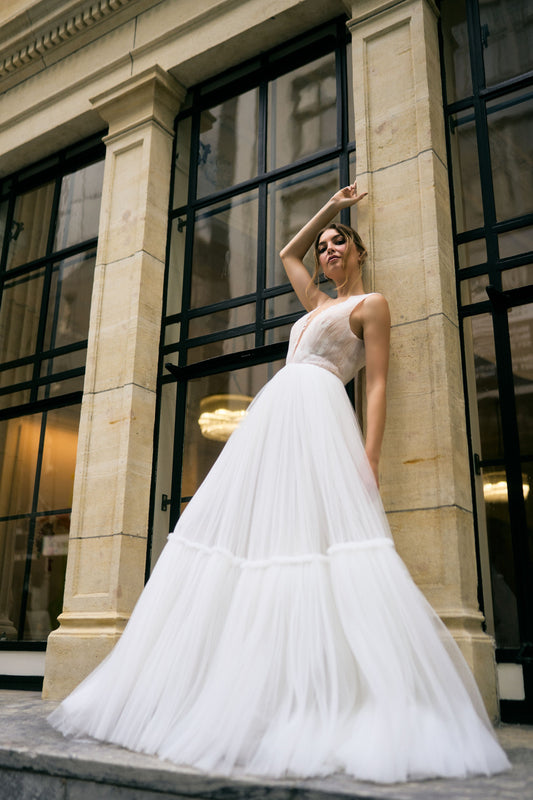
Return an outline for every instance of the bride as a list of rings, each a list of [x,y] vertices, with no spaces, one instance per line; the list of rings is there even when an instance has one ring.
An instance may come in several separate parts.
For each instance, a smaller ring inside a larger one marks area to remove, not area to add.
[[[385,422],[385,394],[390,326],[388,303],[379,293],[365,293],[360,272],[367,252],[355,230],[332,222],[339,211],[362,200],[355,183],[338,191],[280,253],[289,278],[307,312],[292,328],[286,364],[261,391],[173,530],[118,644],[104,662],[50,715],[50,723],[66,735],[89,736],[213,773],[303,777],[345,772],[358,779],[386,782],[441,776],[457,777],[498,772],[510,766],[495,737],[472,676],[450,634],[419,591],[396,552],[378,491],[378,463]],[[366,442],[343,387],[366,364]],[[301,259],[312,245],[318,270],[336,284],[336,298],[329,298],[311,279]]]

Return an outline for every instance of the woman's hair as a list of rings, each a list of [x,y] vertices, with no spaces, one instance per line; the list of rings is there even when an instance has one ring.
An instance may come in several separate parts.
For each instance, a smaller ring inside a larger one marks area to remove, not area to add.
[[[320,266],[318,248],[321,236],[327,230],[333,229],[337,231],[353,242],[361,256],[361,268],[368,254],[367,250],[360,236],[352,227],[339,223],[331,223],[320,230],[315,239],[313,248],[315,264],[315,269],[309,285],[313,283],[318,286],[319,278],[319,274]]]

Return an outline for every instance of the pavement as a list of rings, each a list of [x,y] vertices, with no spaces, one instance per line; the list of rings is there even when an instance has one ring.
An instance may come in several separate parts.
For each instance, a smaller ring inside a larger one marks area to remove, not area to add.
[[[512,763],[512,769],[497,776],[455,780],[431,780],[389,785],[380,785],[356,781],[345,775],[333,775],[322,779],[266,781],[245,776],[230,778],[183,769],[154,757],[131,752],[122,748],[93,741],[65,739],[47,724],[46,717],[57,703],[42,700],[38,692],[0,690],[0,800],[172,800],[201,798],[219,800],[388,800],[436,800],[446,798],[461,800],[533,800],[533,726],[504,725],[497,730],[498,736]]]

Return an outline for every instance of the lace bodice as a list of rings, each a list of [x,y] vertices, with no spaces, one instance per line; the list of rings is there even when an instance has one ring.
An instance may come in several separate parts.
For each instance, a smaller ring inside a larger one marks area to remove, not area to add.
[[[365,364],[364,342],[353,333],[350,327],[349,318],[353,309],[366,298],[368,294],[350,296],[343,301],[335,303],[323,309],[319,307],[300,318],[292,328],[290,336],[287,363],[307,363],[322,367],[336,375],[346,385]]]

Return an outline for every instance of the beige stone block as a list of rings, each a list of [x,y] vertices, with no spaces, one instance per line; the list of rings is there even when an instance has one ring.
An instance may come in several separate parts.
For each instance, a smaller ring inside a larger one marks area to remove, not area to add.
[[[473,612],[479,628],[479,612],[476,588],[477,581],[472,514],[458,507],[450,506],[388,513],[388,519],[397,549],[415,581],[433,607],[447,622],[452,618],[456,620],[453,624],[466,625],[464,621],[457,623],[457,618],[465,614],[468,618]]]
[[[69,571],[64,600],[64,613],[90,620],[92,615],[116,614],[125,619],[129,617],[142,590],[144,583],[144,570],[146,559],[146,537],[135,537],[120,533],[113,535],[88,537],[69,540],[69,561],[72,565]]]
[[[100,265],[96,268],[91,311],[91,330],[86,369],[85,391],[95,392],[107,390],[131,382],[154,391],[156,387],[164,272],[164,264],[142,250],[131,257],[110,264]]]
[[[82,417],[85,413],[91,420],[80,432],[73,504],[72,535],[77,537],[123,533],[135,536],[146,537],[151,471],[155,406],[155,394],[133,384],[121,388],[85,397],[82,406]]]
[[[69,694],[109,653],[120,637],[123,626],[116,628],[114,633],[105,631],[93,626],[87,626],[83,631],[65,632],[60,628],[50,634],[47,645],[43,691],[43,698],[53,700],[61,700]]]
[[[358,147],[358,172],[368,172],[410,158],[427,149],[434,149],[441,159],[445,159],[445,142],[442,109],[438,112],[431,110],[436,106],[435,99],[441,91],[436,7],[426,0],[413,0],[409,2],[383,4],[374,2],[359,2],[351,4],[353,17],[348,24],[352,34],[354,105],[356,112],[356,139]]]

